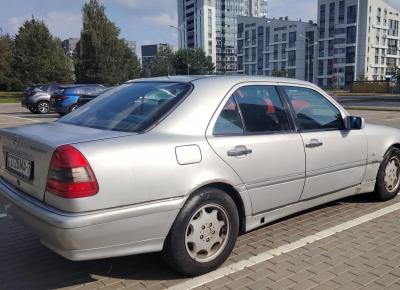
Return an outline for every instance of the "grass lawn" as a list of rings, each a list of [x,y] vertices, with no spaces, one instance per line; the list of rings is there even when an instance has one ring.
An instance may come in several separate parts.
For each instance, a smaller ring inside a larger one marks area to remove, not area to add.
[[[0,103],[16,103],[20,102],[22,94],[21,92],[6,92],[0,91]]]

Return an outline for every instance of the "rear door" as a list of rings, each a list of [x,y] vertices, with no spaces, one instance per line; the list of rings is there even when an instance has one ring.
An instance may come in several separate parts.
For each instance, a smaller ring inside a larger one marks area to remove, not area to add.
[[[234,88],[224,101],[211,122],[207,134],[208,142],[218,155],[222,159],[238,173],[249,192],[251,198],[254,214],[295,202],[299,200],[304,185],[305,169],[305,160],[303,143],[300,135],[294,131],[284,105],[274,85],[261,85],[248,84]]]
[[[344,125],[342,113],[333,103],[320,93],[313,89],[305,87],[293,86],[284,86],[283,89],[286,94],[294,114],[305,145],[306,159],[306,180],[302,199],[307,199],[349,188],[361,183],[365,170],[367,155],[367,141],[366,136],[363,130],[346,130]]]

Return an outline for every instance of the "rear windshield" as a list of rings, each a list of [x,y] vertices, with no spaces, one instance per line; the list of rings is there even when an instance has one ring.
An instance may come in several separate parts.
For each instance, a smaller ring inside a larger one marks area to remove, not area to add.
[[[163,117],[167,113],[190,91],[192,86],[187,83],[155,82],[141,82],[135,83],[125,84],[106,92],[75,111],[60,119],[58,122],[81,126],[108,130],[130,132],[136,132],[144,130],[152,125]]]

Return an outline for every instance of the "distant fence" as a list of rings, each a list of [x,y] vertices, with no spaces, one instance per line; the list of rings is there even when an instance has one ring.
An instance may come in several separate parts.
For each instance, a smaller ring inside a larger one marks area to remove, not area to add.
[[[391,91],[391,87],[390,82],[384,81],[356,81],[358,82],[353,82],[351,86],[351,92],[356,93],[390,93]]]

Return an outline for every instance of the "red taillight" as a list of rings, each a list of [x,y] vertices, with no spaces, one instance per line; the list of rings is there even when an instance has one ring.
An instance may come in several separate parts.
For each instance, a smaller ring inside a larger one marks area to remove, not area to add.
[[[81,152],[71,145],[65,145],[58,147],[54,152],[50,164],[47,182],[47,191],[48,191],[64,198],[81,198],[96,195],[99,189],[96,178],[88,162]]]

